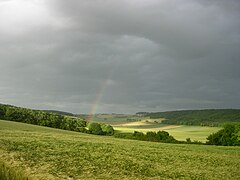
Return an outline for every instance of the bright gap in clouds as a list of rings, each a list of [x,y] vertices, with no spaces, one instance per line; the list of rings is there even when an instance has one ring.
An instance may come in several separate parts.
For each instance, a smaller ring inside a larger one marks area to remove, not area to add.
[[[44,1],[38,2],[40,1],[30,0],[10,0],[8,1],[0,1],[0,30],[1,32],[6,34],[17,35],[28,32],[30,30],[35,27],[38,27],[47,23],[49,18],[49,14],[48,10],[45,5]]]

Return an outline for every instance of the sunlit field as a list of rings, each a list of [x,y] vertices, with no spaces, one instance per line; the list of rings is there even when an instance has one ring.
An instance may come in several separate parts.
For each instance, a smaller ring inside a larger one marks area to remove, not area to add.
[[[176,139],[179,140],[184,141],[187,139],[185,138],[190,138],[191,140],[202,141],[200,142],[205,142],[207,137],[212,133],[216,132],[222,128],[218,127],[209,127],[195,126],[175,125],[167,125],[162,124],[158,125],[150,125],[128,126],[114,126],[114,129],[121,133],[131,133],[135,131],[138,131],[146,133],[146,132],[151,131],[162,131],[162,130],[166,131]]]
[[[203,142],[205,142],[207,137],[212,133],[214,133],[220,130],[221,129],[220,127],[216,127],[200,126],[180,126],[178,127],[165,130],[168,132],[174,137],[178,140],[186,140],[186,138],[190,138],[191,140],[195,140]]]
[[[137,117],[133,116],[125,117],[118,117],[111,115],[104,115],[106,116],[101,115],[103,116],[98,116],[93,119],[97,122],[102,122],[111,124],[117,132],[122,133],[133,133],[134,131],[138,131],[146,133],[146,132],[151,131],[163,131],[163,130],[168,132],[176,139],[181,141],[185,141],[188,137],[189,138],[194,141],[197,141],[206,142],[206,138],[212,133],[218,132],[221,128],[221,127],[198,126],[174,125],[161,124],[161,119],[150,119],[147,117]],[[129,119],[133,121],[131,121],[127,120]]]
[[[202,145],[182,144],[172,144],[127,140],[104,136],[97,136],[55,129],[0,120],[0,159],[4,166],[11,167],[10,177],[16,171],[20,171],[30,178],[41,179],[169,179],[173,178],[184,179],[240,179],[240,147],[222,147]]]

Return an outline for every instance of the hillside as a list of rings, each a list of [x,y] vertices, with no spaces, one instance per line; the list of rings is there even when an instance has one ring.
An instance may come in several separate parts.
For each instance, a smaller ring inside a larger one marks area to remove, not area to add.
[[[145,112],[136,114],[141,115],[148,116],[153,119],[159,118],[163,118],[166,119],[162,121],[162,123],[167,124],[173,124],[190,125],[194,125],[213,126],[217,126],[221,125],[225,123],[240,123],[240,109],[209,109],[205,110],[191,110],[175,111],[161,112],[147,113]]]
[[[57,129],[38,126],[21,123],[0,120],[0,177],[3,177],[5,172],[5,176],[19,177],[28,176],[28,178],[43,179],[240,179],[240,147],[221,147],[201,145],[173,144],[168,144],[120,139],[104,136],[98,136]]]

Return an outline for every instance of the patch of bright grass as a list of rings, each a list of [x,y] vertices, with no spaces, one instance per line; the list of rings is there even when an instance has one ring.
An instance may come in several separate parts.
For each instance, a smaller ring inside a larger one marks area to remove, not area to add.
[[[162,130],[166,131],[176,139],[181,141],[185,141],[187,137],[188,138],[191,138],[189,139],[203,142],[206,142],[206,139],[209,135],[218,131],[222,128],[218,127],[214,127],[200,126],[196,126],[176,125],[169,125],[153,123],[151,124],[149,123],[145,125],[133,126],[127,126],[126,124],[122,126],[113,126],[115,130],[120,133],[132,133],[135,131],[139,131],[145,133],[149,131],[156,131]]]
[[[176,139],[180,141],[185,141],[187,137],[188,138],[192,139],[190,140],[197,141],[206,142],[206,139],[209,135],[218,131],[222,128],[220,127],[198,126],[175,125],[164,124],[160,124],[163,119],[149,119],[149,117],[139,117],[132,115],[126,115],[126,117],[117,117],[113,115],[98,115],[93,118],[93,121],[111,124],[118,133],[132,133],[135,131],[139,131],[145,133],[149,131],[156,131],[163,130],[168,132]],[[127,121],[127,119],[131,119],[134,121]],[[133,120],[136,119],[136,121]]]

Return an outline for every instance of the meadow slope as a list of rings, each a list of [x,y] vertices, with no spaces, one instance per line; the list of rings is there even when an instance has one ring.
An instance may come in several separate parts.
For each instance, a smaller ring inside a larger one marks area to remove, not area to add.
[[[240,179],[240,147],[220,147],[203,145],[173,144],[169,144],[128,140],[104,136],[97,136],[62,130],[31,125],[27,124],[0,120],[0,161],[12,168],[21,170],[31,179],[128,179]]]

